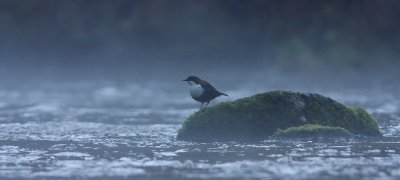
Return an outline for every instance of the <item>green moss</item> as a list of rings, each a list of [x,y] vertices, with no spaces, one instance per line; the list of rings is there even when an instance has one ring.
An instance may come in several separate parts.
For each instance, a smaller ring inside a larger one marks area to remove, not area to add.
[[[259,140],[264,139],[271,135],[279,129],[285,129],[306,124],[317,124],[325,126],[337,127],[341,127],[348,130],[355,135],[370,136],[379,136],[380,134],[378,127],[374,119],[366,112],[360,108],[350,108],[331,99],[317,94],[309,94],[285,91],[273,91],[244,98],[231,102],[226,102],[210,107],[204,109],[191,115],[183,124],[177,135],[177,140],[212,141],[237,140]]]
[[[280,130],[276,131],[273,135],[275,137],[294,138],[315,137],[349,137],[353,134],[351,132],[343,128],[339,127],[324,126],[315,124],[308,124],[300,126],[288,128],[284,130]]]

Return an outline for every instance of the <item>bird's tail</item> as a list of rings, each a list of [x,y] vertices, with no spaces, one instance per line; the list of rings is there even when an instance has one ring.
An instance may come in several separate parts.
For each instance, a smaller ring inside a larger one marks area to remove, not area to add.
[[[225,96],[229,96],[226,94],[221,92],[217,92],[219,93],[219,96],[224,95]]]

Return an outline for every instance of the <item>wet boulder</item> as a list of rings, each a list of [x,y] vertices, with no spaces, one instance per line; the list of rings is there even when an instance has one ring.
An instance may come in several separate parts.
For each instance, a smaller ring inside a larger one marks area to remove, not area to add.
[[[330,98],[315,94],[284,91],[272,91],[244,98],[231,102],[225,102],[202,110],[193,114],[186,119],[178,133],[177,140],[202,141],[223,141],[236,140],[255,141],[265,139],[272,135],[288,128],[301,126],[309,124],[320,125],[326,127],[330,127],[341,128],[357,136],[381,136],[377,123],[366,111],[361,108],[355,108],[349,107],[335,101]],[[319,128],[319,132],[324,130]]]

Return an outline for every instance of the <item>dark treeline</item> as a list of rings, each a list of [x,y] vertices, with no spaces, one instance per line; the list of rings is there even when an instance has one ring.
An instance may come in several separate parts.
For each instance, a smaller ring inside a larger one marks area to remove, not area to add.
[[[193,66],[199,71],[219,71],[223,69],[227,71],[269,70],[273,69],[284,72],[355,71],[373,71],[398,65],[397,60],[400,49],[400,0],[328,0],[324,1],[316,0],[225,0],[192,1],[148,0],[67,0],[62,1],[48,0],[0,0],[0,49],[1,73],[3,77],[10,72],[22,77],[40,76],[106,77],[123,78],[141,75],[149,76],[151,72],[168,76],[193,72]]]

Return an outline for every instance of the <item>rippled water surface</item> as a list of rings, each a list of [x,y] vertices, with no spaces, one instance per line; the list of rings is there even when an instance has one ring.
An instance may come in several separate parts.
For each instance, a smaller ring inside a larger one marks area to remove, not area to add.
[[[279,179],[306,179],[381,178],[400,179],[400,133],[399,100],[389,95],[381,96],[374,96],[368,93],[341,93],[319,92],[346,104],[365,107],[378,121],[384,137],[369,139],[324,139],[280,140],[270,139],[257,143],[230,142],[202,143],[176,141],[175,137],[182,121],[197,108],[197,104],[188,97],[187,92],[174,92],[167,87],[151,85],[100,86],[93,87],[65,85],[62,89],[45,88],[36,90],[0,90],[0,179],[20,179],[24,178],[47,179],[112,179],[137,178],[160,179],[193,178],[256,178]],[[238,90],[230,92],[232,99],[252,94],[258,91],[246,91]],[[219,99],[223,101],[231,99]]]

